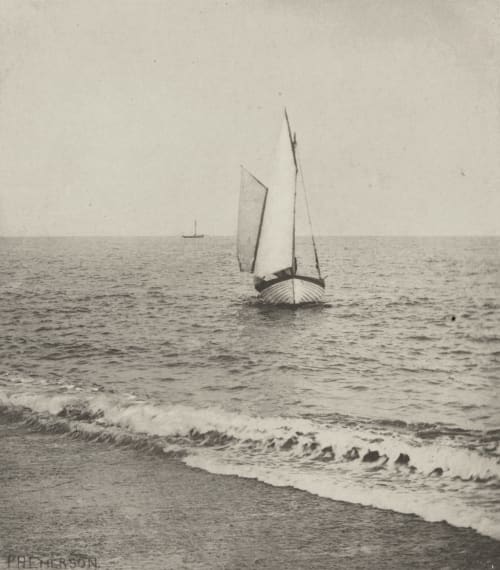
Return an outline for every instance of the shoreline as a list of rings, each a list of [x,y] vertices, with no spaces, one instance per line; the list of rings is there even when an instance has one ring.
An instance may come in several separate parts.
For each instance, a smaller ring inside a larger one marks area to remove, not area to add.
[[[223,568],[358,569],[442,568],[475,570],[500,569],[500,542],[469,529],[453,527],[445,522],[429,523],[418,517],[319,497],[291,487],[273,487],[260,481],[228,475],[217,475],[185,465],[177,459],[128,447],[87,441],[61,434],[35,432],[18,423],[0,424],[0,451],[2,458],[0,485],[4,516],[0,520],[1,564],[7,565],[7,556],[26,555],[67,559],[74,555],[87,560],[96,559],[99,568],[122,569],[142,568],[195,569]]]

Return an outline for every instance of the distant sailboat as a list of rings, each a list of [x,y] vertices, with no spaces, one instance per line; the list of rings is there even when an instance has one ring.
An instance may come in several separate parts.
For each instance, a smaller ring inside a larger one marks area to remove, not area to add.
[[[198,234],[197,231],[197,222],[198,221],[194,220],[194,233],[190,235],[184,235],[181,237],[186,238],[203,238],[204,236],[204,234]]]
[[[316,271],[317,275],[308,275],[298,267],[296,252],[296,209],[299,166],[296,153],[297,147],[296,137],[292,133],[286,109],[278,146],[274,175],[268,188],[242,166],[238,224],[237,253],[240,270],[254,274],[254,285],[265,303],[295,305],[320,301],[324,293],[325,282],[321,275],[319,261],[306,198],[305,202],[310,226]]]

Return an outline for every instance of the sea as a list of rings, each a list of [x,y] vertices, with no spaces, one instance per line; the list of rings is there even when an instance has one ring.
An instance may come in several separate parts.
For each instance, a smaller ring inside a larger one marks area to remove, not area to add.
[[[317,239],[322,270],[327,283],[324,303],[294,308],[266,306],[258,300],[250,275],[238,272],[234,237],[207,237],[198,240],[175,237],[72,237],[0,238],[0,430],[52,433],[77,439],[84,446],[132,446],[146,457],[153,451],[172,461],[221,476],[256,479],[270,486],[295,488],[320,497],[417,516],[429,522],[445,521],[500,541],[500,237],[322,237]],[[31,442],[34,455],[38,439]]]

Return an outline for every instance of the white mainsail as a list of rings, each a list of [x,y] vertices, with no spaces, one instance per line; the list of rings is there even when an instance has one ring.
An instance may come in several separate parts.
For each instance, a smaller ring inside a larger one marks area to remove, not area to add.
[[[253,176],[252,174],[242,167],[241,170],[241,180],[238,221],[237,242],[237,255],[241,272],[242,271],[253,273],[254,269],[255,259],[257,251],[268,189]]]
[[[264,278],[284,269],[292,267],[292,263],[294,244],[294,215],[297,171],[293,153],[291,137],[286,114],[282,126],[278,145],[275,170],[272,177],[268,192],[257,254],[255,262],[254,272],[257,277]]]

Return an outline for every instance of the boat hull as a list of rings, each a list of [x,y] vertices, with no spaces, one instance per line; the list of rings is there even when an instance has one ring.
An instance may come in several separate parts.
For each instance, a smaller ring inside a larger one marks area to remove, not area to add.
[[[324,293],[325,284],[323,279],[295,275],[276,279],[269,281],[258,281],[255,286],[260,295],[260,297],[265,303],[277,305],[297,305],[311,303],[316,303],[322,300]]]

